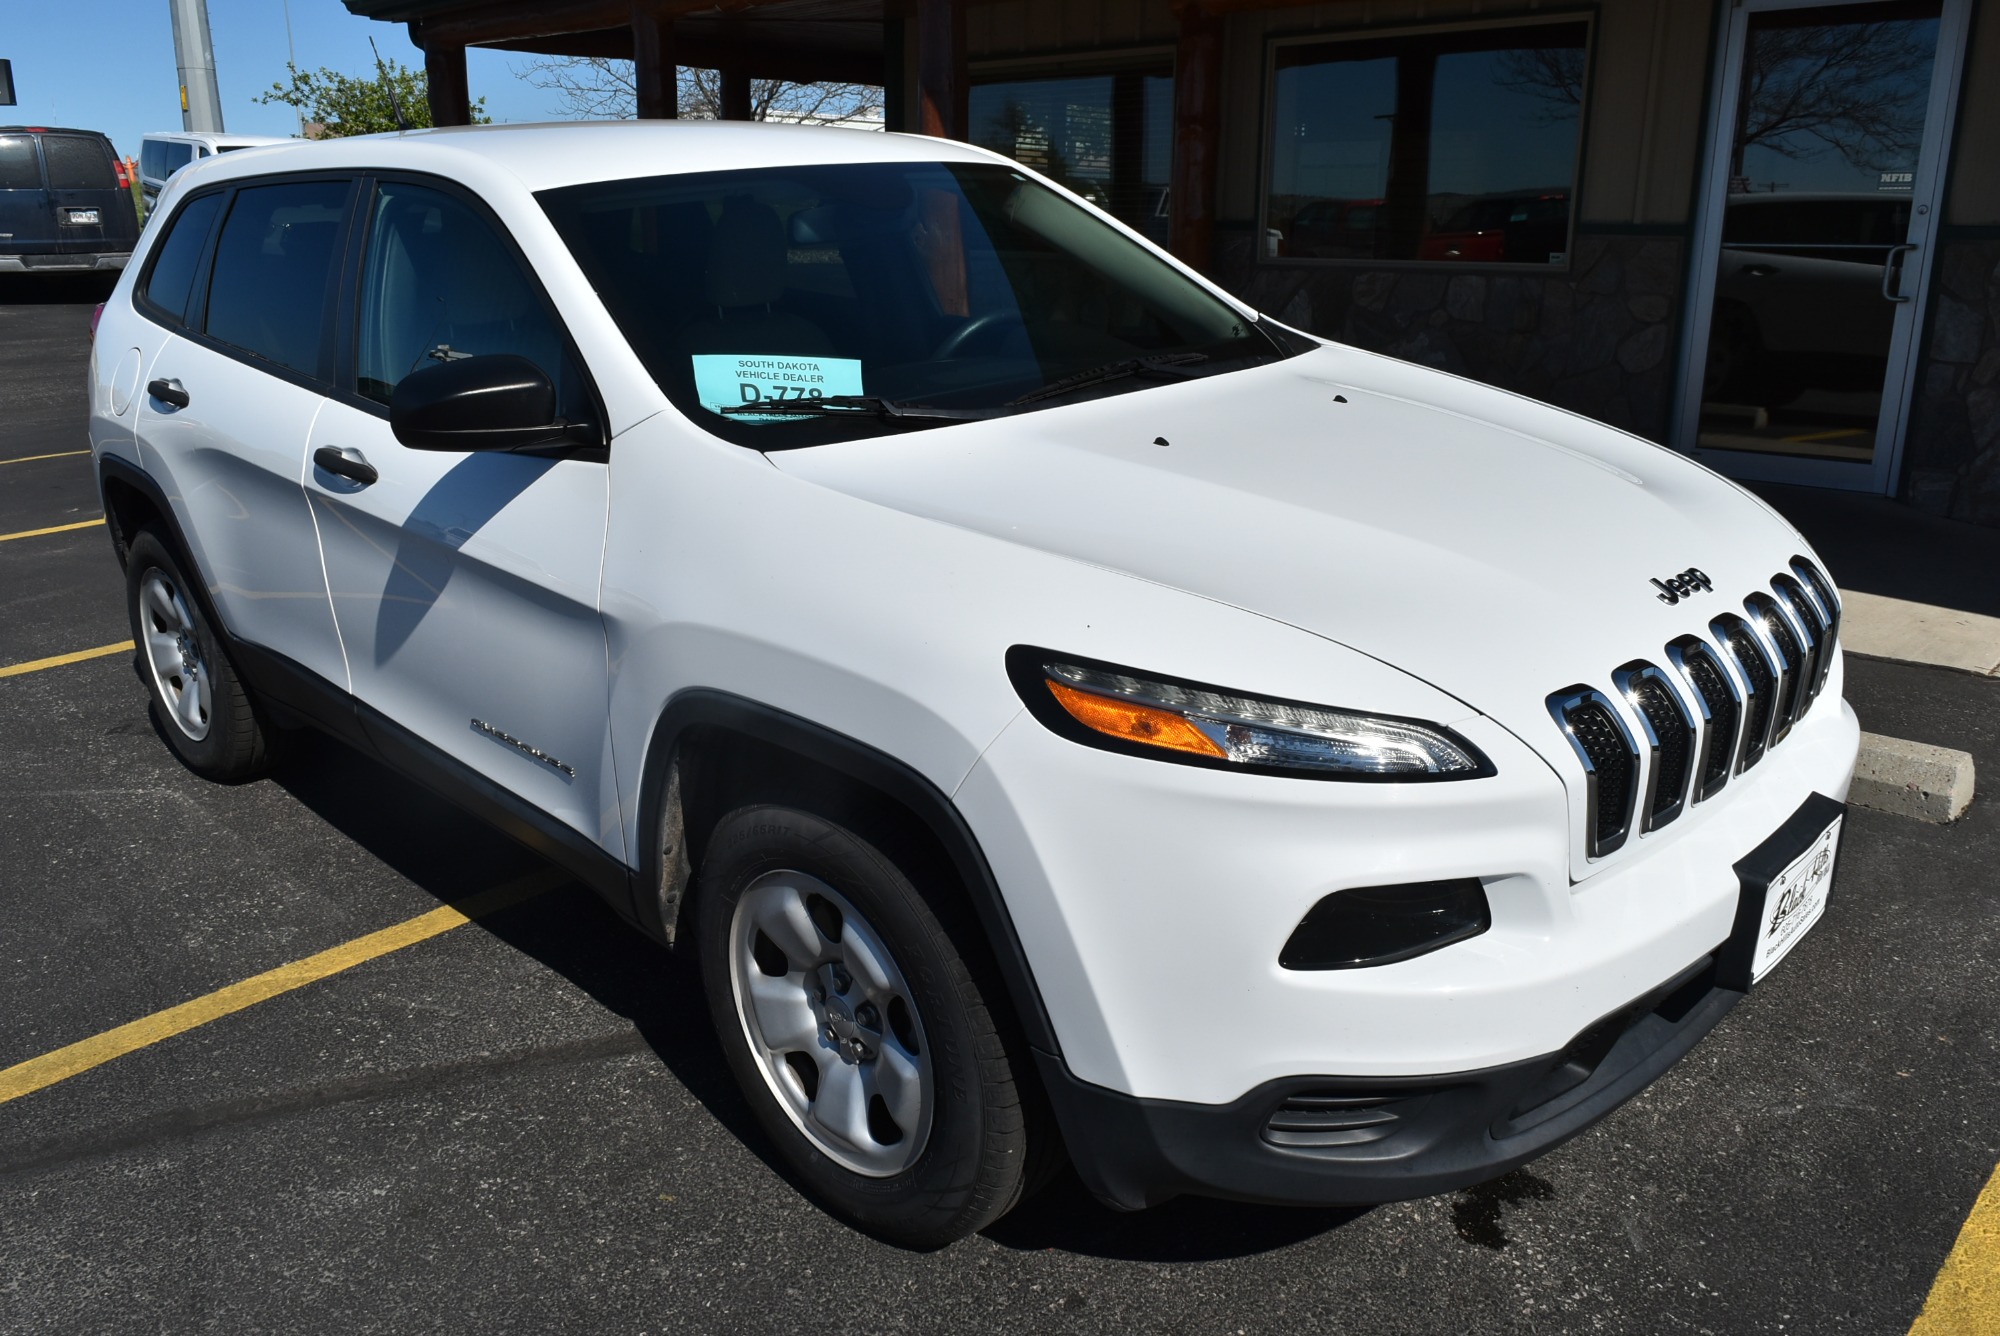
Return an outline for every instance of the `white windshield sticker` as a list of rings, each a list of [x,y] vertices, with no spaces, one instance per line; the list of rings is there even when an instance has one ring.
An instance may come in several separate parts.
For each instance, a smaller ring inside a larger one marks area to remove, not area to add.
[[[697,396],[703,406],[714,411],[766,401],[863,394],[862,363],[857,359],[746,354],[707,354],[691,356]],[[766,421],[779,420],[783,415],[731,414],[734,420]]]

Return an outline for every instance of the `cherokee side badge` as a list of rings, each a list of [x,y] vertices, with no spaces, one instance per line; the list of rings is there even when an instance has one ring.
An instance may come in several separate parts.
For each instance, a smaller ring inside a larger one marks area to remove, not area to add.
[[[1691,567],[1665,580],[1654,578],[1649,581],[1661,591],[1655,596],[1665,604],[1674,605],[1697,592],[1712,590],[1713,586],[1709,577],[1699,569]]]

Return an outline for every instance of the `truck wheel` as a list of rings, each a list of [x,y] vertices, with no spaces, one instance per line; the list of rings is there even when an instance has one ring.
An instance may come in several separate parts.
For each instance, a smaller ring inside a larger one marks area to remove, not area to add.
[[[239,782],[260,775],[269,761],[269,736],[248,693],[224,651],[172,547],[152,528],[141,528],[131,543],[126,564],[128,609],[139,662],[161,730],[177,757],[198,775],[219,782]]]
[[[695,908],[698,951],[709,1005],[727,1060],[762,1126],[812,1193],[833,1212],[878,1236],[913,1247],[939,1247],[984,1227],[1018,1202],[1024,1186],[1028,1136],[1017,1071],[974,970],[904,870],[852,831],[805,812],[775,805],[735,810],[717,825],[702,861]]]

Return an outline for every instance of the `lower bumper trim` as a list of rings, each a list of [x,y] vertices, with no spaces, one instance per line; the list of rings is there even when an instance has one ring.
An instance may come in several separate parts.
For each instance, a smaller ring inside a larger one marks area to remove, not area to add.
[[[1077,1079],[1059,1057],[1036,1051],[1040,1070],[1078,1174],[1097,1197],[1119,1209],[1143,1209],[1184,1193],[1271,1204],[1362,1205],[1426,1196],[1455,1190],[1503,1174],[1584,1130],[1655,1080],[1716,1025],[1744,994],[1717,982],[1716,958],[1711,954],[1644,997],[1588,1027],[1560,1052],[1477,1071],[1422,1077],[1291,1077],[1264,1083],[1226,1106],[1136,1098]]]

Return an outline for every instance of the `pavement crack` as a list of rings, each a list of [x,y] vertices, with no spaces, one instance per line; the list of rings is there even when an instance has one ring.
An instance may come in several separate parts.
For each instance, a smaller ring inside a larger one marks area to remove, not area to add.
[[[566,1064],[645,1051],[651,1047],[638,1031],[632,1030],[570,1042],[388,1072],[360,1074],[282,1091],[165,1110],[116,1127],[43,1140],[0,1151],[0,1178],[135,1150],[213,1130],[265,1122],[338,1104],[380,1099],[469,1083],[502,1071]]]

